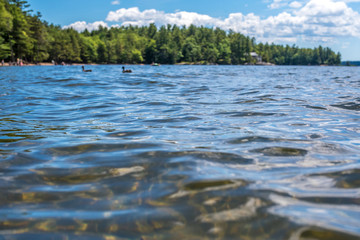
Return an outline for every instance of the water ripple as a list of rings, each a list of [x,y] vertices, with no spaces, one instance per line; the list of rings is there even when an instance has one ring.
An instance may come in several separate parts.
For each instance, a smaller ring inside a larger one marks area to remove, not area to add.
[[[359,239],[360,170],[359,111],[359,68],[337,67],[242,66],[131,66],[133,74],[122,74],[120,65],[108,66],[92,66],[93,72],[84,74],[79,66],[10,67],[0,69],[0,230],[0,238],[9,239],[289,239]]]

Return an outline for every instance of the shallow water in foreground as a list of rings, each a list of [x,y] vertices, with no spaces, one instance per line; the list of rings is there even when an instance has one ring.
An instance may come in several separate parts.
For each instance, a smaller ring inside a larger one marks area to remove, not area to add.
[[[51,66],[45,67],[0,67],[0,239],[250,239],[360,239],[360,68],[334,67],[287,67],[225,66],[132,66],[133,74],[121,74],[121,66],[91,66],[93,73],[82,73],[79,66]]]

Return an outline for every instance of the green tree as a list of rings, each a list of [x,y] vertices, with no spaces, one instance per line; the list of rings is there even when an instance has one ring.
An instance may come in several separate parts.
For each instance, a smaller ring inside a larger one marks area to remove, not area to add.
[[[92,62],[96,62],[97,60],[98,55],[97,54],[97,45],[93,39],[85,34],[84,35],[80,35],[80,57],[82,61],[82,62],[87,63]]]
[[[30,16],[29,18],[31,37],[33,40],[33,48],[31,54],[32,55],[28,57],[33,60],[31,61],[39,62],[43,61],[49,58],[48,47],[49,49],[49,45],[48,38],[49,40],[47,29],[45,24],[40,20],[41,16],[42,15],[38,12],[36,16]]]
[[[30,53],[33,46],[33,39],[29,35],[30,31],[30,27],[27,20],[27,13],[24,9],[28,7],[27,3],[26,1],[12,0],[10,7],[10,12],[13,17],[13,26],[9,34],[10,40],[14,40],[14,44],[10,44],[11,46],[11,51],[19,58],[23,58]],[[12,60],[15,61],[13,53]]]
[[[147,44],[146,46],[145,53],[145,57],[146,63],[150,64],[156,62],[157,62],[157,58],[156,58],[158,54],[156,43],[157,42],[153,39],[150,39]]]
[[[157,32],[157,28],[154,23],[151,23],[148,28],[148,35],[147,33],[148,38],[153,39],[155,38]]]
[[[224,38],[218,45],[219,56],[218,63],[223,64],[231,64],[231,50],[229,40]]]
[[[257,62],[251,56],[251,52],[256,52],[264,61],[284,65],[318,65],[322,64],[337,65],[341,63],[341,54],[333,52],[330,48],[320,46],[313,49],[300,48],[296,46],[287,46],[264,43],[257,44],[255,38],[251,38],[231,30],[225,31],[218,28],[214,29],[201,26],[190,25],[189,27],[172,25],[161,26],[157,28],[154,23],[143,27],[133,26],[114,27],[109,29],[101,26],[97,29],[90,32],[86,30],[80,33],[72,29],[64,29],[42,21],[40,13],[33,15],[26,0],[0,0],[0,58],[14,60],[20,58],[35,62],[55,60],[57,62],[65,61],[69,62],[126,63],[149,63],[156,62],[173,64],[181,61],[226,64],[244,64]]]
[[[12,49],[11,44],[13,44],[12,37],[11,39],[9,34],[12,30],[12,26],[13,18],[11,14],[8,10],[9,6],[7,2],[4,0],[0,0],[0,58],[3,59],[8,59],[11,55],[11,51]]]
[[[203,46],[204,50],[204,60],[209,63],[216,63],[218,59],[219,53],[218,49],[217,49],[213,43],[210,43]]]
[[[97,62],[102,63],[106,63],[108,59],[107,50],[105,43],[100,40],[98,40],[98,44],[96,45],[98,45],[97,52],[98,57]]]
[[[231,55],[231,60],[233,64],[242,64],[246,62],[246,58],[248,57],[250,57],[245,55],[245,48],[244,44],[246,40],[245,41],[245,37],[242,34],[238,33],[230,32],[229,37],[230,41]]]
[[[201,50],[200,46],[198,46],[194,37],[189,37],[185,39],[185,42],[182,50],[183,60],[187,62],[198,62],[201,58]]]
[[[141,54],[140,50],[136,49],[133,49],[131,53],[131,59],[132,63],[139,63],[143,62],[142,52]]]
[[[313,52],[313,54],[311,64],[314,65],[320,65],[321,63],[321,59],[320,55],[319,50],[318,48],[315,48]]]

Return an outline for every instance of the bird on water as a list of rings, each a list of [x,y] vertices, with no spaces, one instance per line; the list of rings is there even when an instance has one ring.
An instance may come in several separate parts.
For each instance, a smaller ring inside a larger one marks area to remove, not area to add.
[[[125,73],[132,73],[132,70],[128,69],[125,69],[124,65],[122,68],[123,69],[122,72]]]
[[[82,67],[82,71],[85,72],[91,72],[93,71],[89,69],[85,69],[85,67],[83,66]]]

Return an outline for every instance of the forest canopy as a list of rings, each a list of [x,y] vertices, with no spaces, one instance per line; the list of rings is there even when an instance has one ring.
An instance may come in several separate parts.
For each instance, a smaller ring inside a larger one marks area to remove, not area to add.
[[[256,39],[230,30],[226,31],[218,28],[199,27],[192,25],[188,27],[172,25],[161,26],[157,27],[153,24],[146,26],[127,26],[107,28],[101,27],[90,32],[86,30],[80,33],[72,29],[63,29],[59,26],[42,21],[40,12],[34,14],[26,0],[0,0],[0,59],[14,62],[18,58],[30,63],[47,62],[84,63],[117,64],[129,63],[134,64],[145,63],[149,64],[155,62],[163,64],[187,63],[210,64],[253,64],[259,61],[281,65],[338,65],[342,62],[340,53],[336,53],[329,48],[318,47],[313,49],[307,48],[300,48],[296,46],[257,43]],[[260,60],[253,55],[261,56]]]

